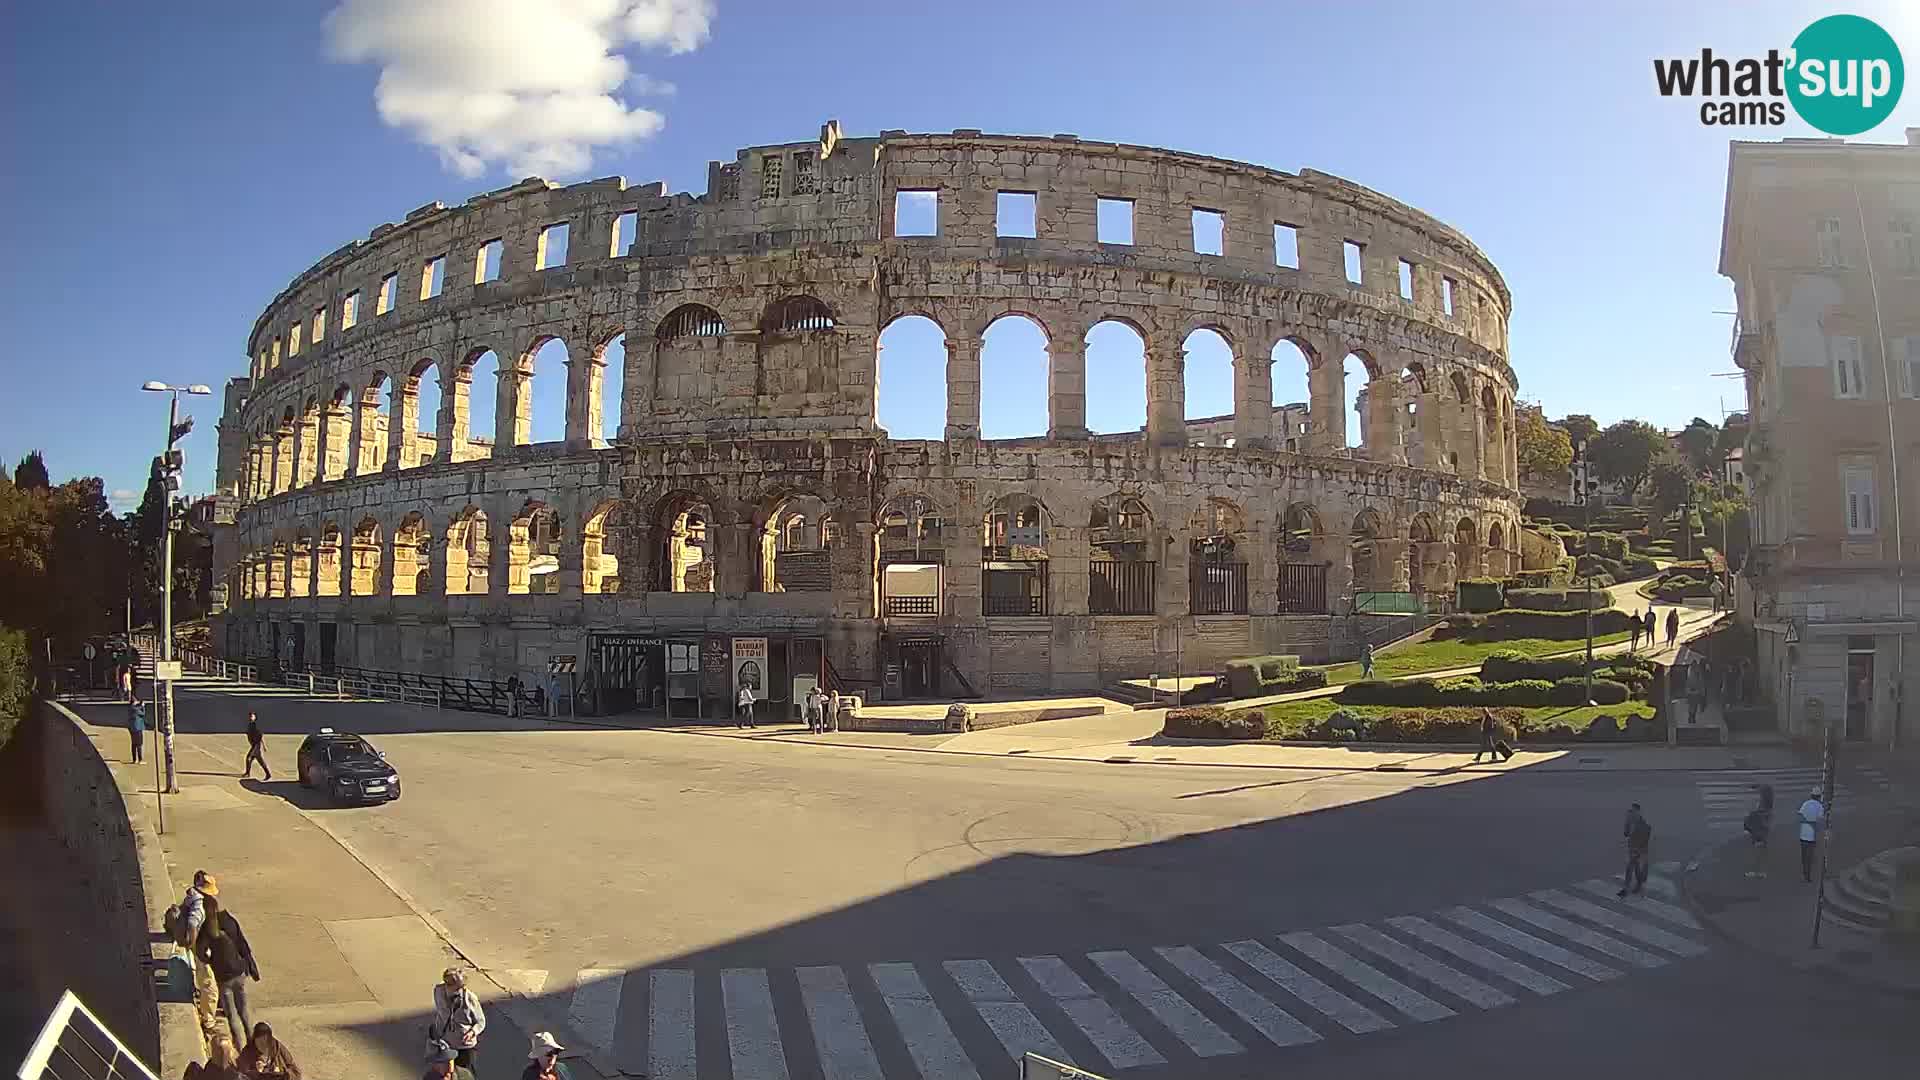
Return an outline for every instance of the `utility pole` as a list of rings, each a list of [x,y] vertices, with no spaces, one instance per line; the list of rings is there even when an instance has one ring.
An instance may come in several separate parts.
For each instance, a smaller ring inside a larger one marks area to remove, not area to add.
[[[173,498],[181,485],[181,475],[184,465],[184,454],[173,445],[190,432],[194,424],[190,416],[182,423],[177,412],[179,393],[206,395],[212,393],[207,386],[200,384],[181,387],[150,380],[142,386],[143,391],[170,393],[167,431],[161,455],[155,464],[163,491],[163,506],[161,571],[163,592],[159,623],[159,653],[156,662],[157,699],[160,714],[157,719],[162,738],[165,775],[163,790],[168,794],[179,793],[176,768],[173,682],[171,678],[160,679],[161,663],[170,666],[173,658],[171,633],[172,573],[174,534],[179,525]]]
[[[1582,574],[1583,586],[1583,606],[1585,614],[1585,633],[1584,698],[1592,706],[1593,632],[1591,585],[1591,569],[1594,564],[1591,553],[1593,488],[1590,482],[1587,455],[1587,443],[1583,440],[1575,445],[1573,466],[1575,494],[1582,506],[1586,572]]]

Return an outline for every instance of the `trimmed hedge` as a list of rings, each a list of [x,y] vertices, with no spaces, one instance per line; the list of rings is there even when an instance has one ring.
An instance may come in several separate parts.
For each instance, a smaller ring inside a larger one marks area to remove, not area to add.
[[[1584,677],[1568,677],[1552,684],[1547,704],[1583,706],[1589,700],[1588,683]],[[1626,702],[1631,695],[1628,687],[1622,682],[1596,677],[1591,680],[1591,701],[1598,705],[1614,705]]]
[[[1507,603],[1501,579],[1479,578],[1462,580],[1457,583],[1457,605],[1460,610],[1470,612],[1488,612],[1502,609]]]
[[[1588,614],[1582,611],[1562,612],[1509,609],[1486,614],[1453,615],[1433,631],[1436,638],[1468,639],[1485,641],[1522,638],[1569,639],[1585,637]],[[1627,632],[1630,615],[1616,608],[1592,612],[1593,629],[1596,636]]]
[[[1304,668],[1293,672],[1283,678],[1263,682],[1263,693],[1279,694],[1323,688],[1328,685],[1328,674],[1324,668]]]
[[[1174,738],[1252,740],[1263,739],[1268,730],[1265,714],[1256,709],[1228,710],[1218,706],[1195,706],[1170,709],[1165,718],[1162,735]]]
[[[1485,683],[1472,675],[1437,680],[1419,679],[1395,681],[1364,681],[1348,684],[1336,698],[1341,704],[1369,705],[1456,706],[1480,705],[1537,706],[1548,705],[1552,684],[1544,680],[1521,680],[1509,682]]]
[[[1610,603],[1609,595],[1599,590],[1513,588],[1506,590],[1505,597],[1508,604],[1519,609],[1551,611],[1584,611],[1588,605],[1600,610]]]
[[[1225,663],[1225,676],[1229,691],[1233,697],[1252,697],[1267,693],[1282,692],[1270,688],[1275,683],[1290,680],[1300,671],[1298,655],[1264,655],[1233,660]]]
[[[1307,729],[1303,736],[1311,740],[1431,743],[1444,742],[1478,744],[1482,710],[1478,708],[1436,707],[1397,710],[1384,716],[1369,716],[1340,709]],[[1556,741],[1624,741],[1657,739],[1662,731],[1659,722],[1602,715],[1581,726],[1549,720],[1529,722],[1521,708],[1495,708],[1493,712],[1500,738],[1515,746],[1524,738]]]

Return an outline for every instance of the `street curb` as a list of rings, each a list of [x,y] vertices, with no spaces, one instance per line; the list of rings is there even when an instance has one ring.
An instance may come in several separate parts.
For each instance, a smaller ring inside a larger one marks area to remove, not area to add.
[[[1860,975],[1846,968],[1824,963],[1812,964],[1797,963],[1787,955],[1762,949],[1752,945],[1723,929],[1718,918],[1706,910],[1694,894],[1691,886],[1692,876],[1708,857],[1741,841],[1743,836],[1738,835],[1708,843],[1684,863],[1684,872],[1680,876],[1680,888],[1687,907],[1716,938],[1750,955],[1767,959],[1778,965],[1797,972],[1809,972],[1832,981],[1879,993],[1920,1000],[1920,986],[1900,986]]]

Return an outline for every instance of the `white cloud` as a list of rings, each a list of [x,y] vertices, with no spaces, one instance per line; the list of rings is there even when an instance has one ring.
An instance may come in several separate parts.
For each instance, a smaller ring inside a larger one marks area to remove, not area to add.
[[[620,49],[635,46],[677,54],[694,50],[708,39],[714,0],[344,0],[324,21],[331,55],[340,61],[377,63],[376,105],[383,120],[439,151],[444,165],[465,178],[500,169],[513,177],[578,175],[591,167],[594,150],[651,136],[665,124],[662,114],[630,105],[615,93],[624,86],[636,94],[671,94],[671,85],[632,71]]]

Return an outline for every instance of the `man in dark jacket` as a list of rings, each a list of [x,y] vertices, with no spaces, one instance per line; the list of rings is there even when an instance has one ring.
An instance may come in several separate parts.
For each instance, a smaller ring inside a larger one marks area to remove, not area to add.
[[[263,771],[265,780],[271,780],[271,771],[264,758],[263,733],[257,722],[257,717],[253,712],[249,712],[246,733],[249,744],[249,749],[246,757],[243,777],[249,777],[254,763],[258,762]]]
[[[1643,892],[1648,873],[1648,860],[1652,827],[1643,815],[1641,805],[1636,802],[1631,805],[1626,817],[1623,832],[1627,848],[1627,863],[1622,888],[1617,894],[1621,899],[1630,894],[1639,894]]]
[[[236,1045],[244,1045],[252,1028],[246,983],[248,978],[258,982],[260,975],[254,956],[237,920],[222,909],[216,896],[208,895],[203,900],[206,917],[196,938],[195,951],[198,957],[211,968],[219,990],[219,1003],[226,1016]]]

